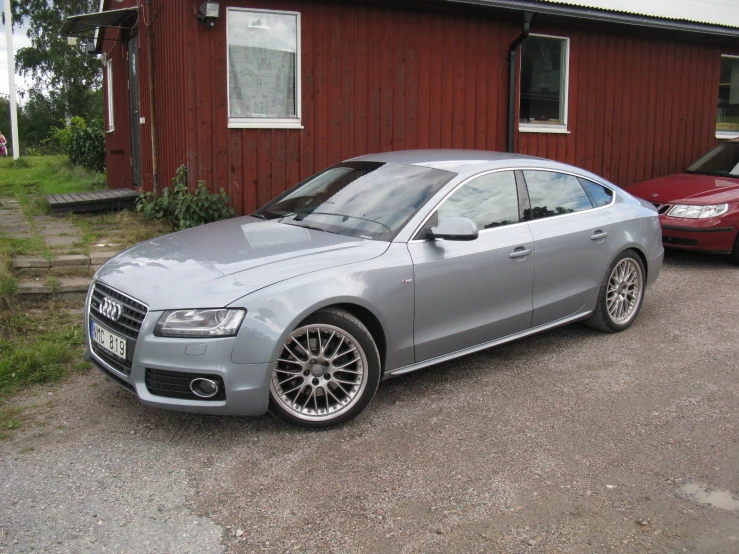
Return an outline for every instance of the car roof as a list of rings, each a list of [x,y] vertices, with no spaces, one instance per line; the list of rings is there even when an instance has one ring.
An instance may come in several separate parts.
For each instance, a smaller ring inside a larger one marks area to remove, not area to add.
[[[383,162],[407,165],[415,165],[454,172],[463,177],[476,174],[487,170],[505,168],[532,168],[555,169],[575,171],[579,174],[584,175],[588,173],[584,170],[558,162],[542,158],[519,154],[500,152],[476,150],[448,149],[427,149],[425,150],[408,150],[371,154],[354,158],[346,161],[368,161]]]

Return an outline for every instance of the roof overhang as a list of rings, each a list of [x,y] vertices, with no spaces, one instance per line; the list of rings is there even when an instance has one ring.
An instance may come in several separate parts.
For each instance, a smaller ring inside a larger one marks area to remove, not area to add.
[[[735,27],[715,25],[684,20],[655,17],[568,4],[557,4],[549,1],[525,0],[443,0],[447,2],[475,5],[517,11],[525,11],[553,16],[627,25],[639,27],[701,34],[724,38],[739,39],[739,28]]]
[[[88,32],[93,32],[100,28],[119,28],[130,29],[134,27],[138,18],[138,8],[136,7],[104,11],[87,14],[76,15],[67,17],[61,29],[61,36],[74,36]]]

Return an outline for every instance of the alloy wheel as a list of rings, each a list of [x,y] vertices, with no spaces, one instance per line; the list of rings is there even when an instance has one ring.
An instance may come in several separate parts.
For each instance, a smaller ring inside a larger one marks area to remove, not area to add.
[[[361,397],[367,382],[368,361],[363,348],[355,338],[345,330],[335,326],[324,324],[311,324],[296,329],[284,344],[272,374],[271,386],[273,399],[286,411],[296,418],[318,422],[332,420],[347,412]]]
[[[612,269],[607,286],[606,304],[609,317],[615,324],[622,325],[628,323],[637,313],[643,291],[643,284],[642,271],[638,263],[631,258],[624,258]]]

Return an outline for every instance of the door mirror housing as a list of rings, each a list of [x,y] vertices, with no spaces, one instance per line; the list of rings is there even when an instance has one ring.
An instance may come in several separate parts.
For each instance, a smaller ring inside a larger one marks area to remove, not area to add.
[[[468,241],[478,239],[479,231],[476,223],[470,219],[459,217],[450,217],[441,220],[438,225],[428,229],[427,235],[433,239],[440,239],[462,241]]]

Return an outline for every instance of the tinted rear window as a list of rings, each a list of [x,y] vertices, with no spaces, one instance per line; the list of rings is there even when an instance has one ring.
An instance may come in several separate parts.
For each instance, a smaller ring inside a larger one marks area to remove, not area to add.
[[[614,194],[613,191],[603,186],[588,180],[580,178],[580,182],[583,186],[596,207],[600,207],[605,206],[611,203]]]
[[[576,177],[566,174],[548,171],[529,170],[523,172],[530,198],[531,207],[530,212],[532,218],[537,219],[576,212],[591,209],[593,205]]]

